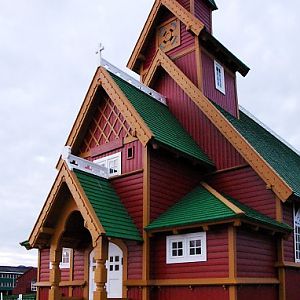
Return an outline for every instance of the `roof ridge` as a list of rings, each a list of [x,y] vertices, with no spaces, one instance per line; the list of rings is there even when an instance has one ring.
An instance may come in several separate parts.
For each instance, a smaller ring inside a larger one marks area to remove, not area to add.
[[[246,109],[243,106],[239,105],[239,109],[247,116],[250,118],[264,129],[274,136],[276,138],[286,146],[296,153],[296,154],[300,156],[300,151],[298,150],[283,138],[280,136],[274,131],[264,123],[256,117]]]
[[[117,76],[128,83],[135,87],[149,96],[167,106],[166,97],[142,83],[136,79],[120,69],[112,64],[106,60],[102,58],[101,61],[101,66],[105,68],[108,71]]]
[[[227,199],[221,194],[216,190],[206,183],[204,182],[199,183],[209,192],[213,195],[224,204],[234,212],[234,213],[239,214],[244,214],[246,213],[237,206]]]

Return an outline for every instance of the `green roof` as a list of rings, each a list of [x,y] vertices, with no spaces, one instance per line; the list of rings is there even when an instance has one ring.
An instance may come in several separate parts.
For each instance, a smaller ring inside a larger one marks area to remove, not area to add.
[[[73,169],[85,193],[108,237],[122,238],[132,240],[143,241],[137,229],[123,204],[108,180],[76,169]]]
[[[294,151],[270,132],[245,113],[240,110],[240,119],[235,118],[230,114],[217,106],[217,107],[230,122],[249,143],[292,189],[295,195],[300,197],[300,156]]]
[[[173,148],[206,164],[213,166],[213,163],[180,124],[179,122],[170,111],[167,106],[154,99],[150,96],[114,74],[110,73],[111,76],[131,103],[135,109],[153,133],[155,140],[169,147]]]
[[[200,186],[198,186],[191,192],[185,196],[177,203],[146,227],[146,230],[165,229],[192,225],[196,224],[216,222],[219,221],[236,218],[242,218],[254,222],[274,227],[281,230],[292,230],[289,226],[283,223],[278,222],[270,218],[231,198],[225,197],[232,203],[242,210],[245,213],[237,214],[214,195],[204,188]]]

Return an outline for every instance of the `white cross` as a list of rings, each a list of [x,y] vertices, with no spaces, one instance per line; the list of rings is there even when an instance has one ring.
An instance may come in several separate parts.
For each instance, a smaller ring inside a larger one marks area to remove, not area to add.
[[[99,45],[99,50],[96,51],[96,54],[99,54],[99,61],[101,67],[102,64],[102,51],[105,49],[103,45],[102,44],[101,42]]]

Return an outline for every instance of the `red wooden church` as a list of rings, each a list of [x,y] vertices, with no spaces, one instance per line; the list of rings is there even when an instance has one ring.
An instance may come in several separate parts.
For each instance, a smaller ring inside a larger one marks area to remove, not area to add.
[[[39,249],[38,285],[38,299],[45,300],[71,299],[190,300],[246,300],[254,298],[258,300],[295,300],[300,298],[300,215],[300,159],[299,154],[246,112],[239,108],[236,87],[236,71],[245,77],[250,69],[212,36],[212,12],[217,8],[214,0],[156,0],[128,63],[128,67],[140,75],[141,84],[104,60],[94,76],[77,118],[66,143],[66,151],[57,164],[58,175],[25,247]]]

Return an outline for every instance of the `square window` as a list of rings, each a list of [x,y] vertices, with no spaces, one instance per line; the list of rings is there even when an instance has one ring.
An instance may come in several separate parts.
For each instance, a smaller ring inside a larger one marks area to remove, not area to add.
[[[66,268],[70,268],[71,253],[71,249],[69,248],[62,248],[62,256],[60,266],[61,269]]]
[[[166,245],[167,249],[166,258],[167,264],[178,263],[198,262],[207,260],[206,245],[206,232],[198,232],[200,233],[195,233],[180,235],[167,236],[166,241]]]
[[[133,159],[134,157],[134,147],[132,146],[133,147],[129,147],[127,150],[127,159]]]
[[[104,171],[107,175],[109,177],[119,175],[121,175],[121,152],[118,152],[118,153],[106,156],[99,159],[94,160],[93,162],[105,168]],[[105,170],[106,168],[106,172]]]

